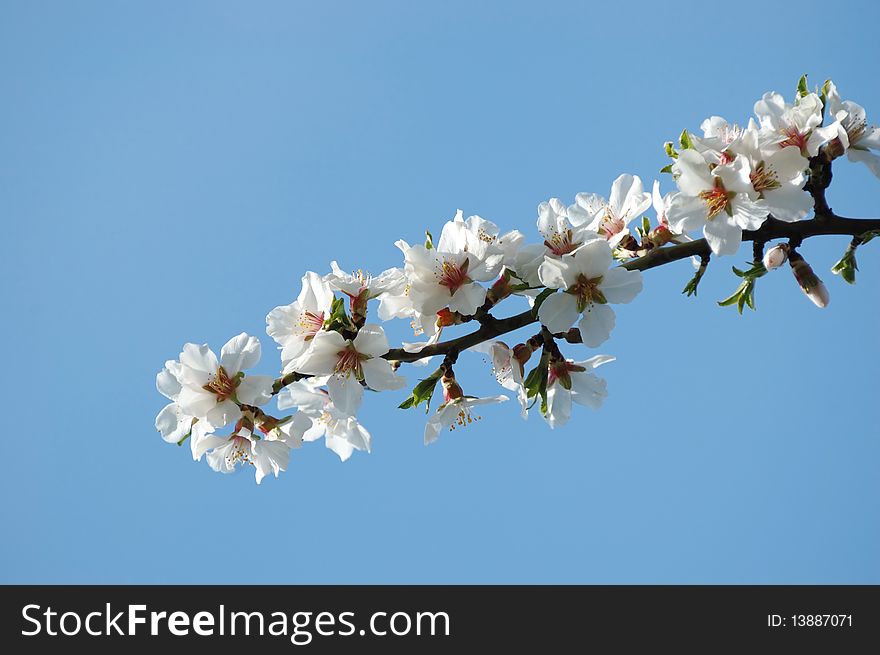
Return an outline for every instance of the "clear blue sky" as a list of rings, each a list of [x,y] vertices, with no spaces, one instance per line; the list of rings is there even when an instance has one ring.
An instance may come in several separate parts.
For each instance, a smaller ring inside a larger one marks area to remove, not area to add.
[[[832,75],[841,91],[880,121],[877,34],[858,25],[874,14],[868,3],[778,5],[756,1],[706,9],[703,3],[433,3],[43,2],[1,2],[0,12],[0,218],[3,228],[2,287],[6,442],[0,488],[0,582],[291,582],[880,583],[880,430],[876,427],[880,242],[864,248],[858,285],[850,288],[827,271],[848,242],[844,237],[809,241],[802,251],[831,289],[831,307],[821,312],[805,300],[786,269],[759,281],[756,315],[714,305],[737,285],[729,270],[751,253],[714,263],[694,300],[678,293],[692,272],[687,261],[647,273],[642,297],[618,311],[618,328],[602,350],[619,358],[603,369],[611,395],[602,412],[580,411],[568,427],[551,432],[536,414],[524,424],[513,405],[485,409],[481,423],[422,446],[423,414],[394,410],[403,393],[370,398],[361,417],[374,436],[374,451],[342,463],[319,443],[295,453],[288,473],[257,488],[251,473],[223,477],[159,438],[152,421],[165,401],[154,389],[155,373],[187,340],[219,346],[243,329],[264,339],[263,374],[278,370],[264,327],[268,309],[292,301],[304,270],[326,271],[330,261],[377,271],[401,261],[392,242],[438,228],[459,208],[532,233],[538,201],[588,190],[605,194],[618,173],[635,172],[649,184],[664,161],[661,143],[715,113],[743,122],[764,90],[791,93],[802,72],[818,83]],[[880,215],[880,183],[862,165],[837,165],[829,202],[840,214]],[[485,366],[459,370],[471,391],[497,391]]]

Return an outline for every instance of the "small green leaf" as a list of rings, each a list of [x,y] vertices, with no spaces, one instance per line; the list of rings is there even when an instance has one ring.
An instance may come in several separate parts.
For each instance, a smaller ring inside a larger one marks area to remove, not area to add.
[[[666,155],[673,159],[678,159],[678,153],[675,149],[672,141],[668,141],[664,143],[664,148]]]
[[[426,237],[425,244],[425,249],[430,250],[434,248],[433,241],[433,237],[430,231],[425,230]]]
[[[798,82],[797,89],[797,98],[802,98],[806,96],[810,93],[807,82],[807,75],[803,74]]]
[[[673,169],[672,164],[670,164],[660,169],[659,173],[666,173],[671,174],[673,173]]]
[[[681,149],[693,149],[693,144],[690,136],[687,130],[685,128],[681,133],[679,139]]]
[[[426,378],[419,381],[408,398],[397,407],[403,409],[407,409],[417,407],[422,403],[426,403],[426,413],[429,412],[431,400],[437,384],[443,372],[440,368]]]

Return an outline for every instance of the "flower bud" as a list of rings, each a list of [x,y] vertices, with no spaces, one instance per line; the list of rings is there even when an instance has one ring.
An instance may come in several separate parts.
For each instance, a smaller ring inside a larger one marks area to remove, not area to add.
[[[824,284],[815,274],[810,266],[798,252],[792,251],[789,256],[789,260],[792,271],[799,285],[805,294],[817,307],[822,308],[826,307],[829,303],[830,299],[828,291]]]
[[[788,260],[790,248],[788,244],[779,244],[766,251],[763,258],[763,263],[764,267],[768,272],[776,269],[783,265]]]

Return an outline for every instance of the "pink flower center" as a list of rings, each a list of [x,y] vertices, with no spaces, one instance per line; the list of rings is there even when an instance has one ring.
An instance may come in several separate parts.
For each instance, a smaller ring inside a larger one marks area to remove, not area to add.
[[[623,219],[615,216],[610,209],[607,209],[600,225],[601,229],[604,233],[606,240],[610,239],[621,232],[625,229],[625,223]]]
[[[464,285],[472,281],[468,276],[469,260],[465,259],[461,265],[448,260],[443,260],[438,277],[438,283],[442,286],[447,287],[452,295]]]
[[[555,232],[543,242],[544,244],[554,255],[561,256],[572,252],[582,244],[573,242],[573,232],[569,229],[562,233]]]
[[[338,358],[335,369],[336,374],[346,375],[353,374],[358,378],[362,378],[361,367],[361,362],[368,358],[357,352],[352,344],[345,349],[338,352]]]
[[[805,133],[801,133],[796,127],[793,126],[782,130],[782,133],[785,138],[779,142],[779,148],[781,149],[790,146],[796,146],[802,153],[806,153],[807,149],[807,144],[809,137],[809,132]]]
[[[301,314],[298,325],[301,331],[304,335],[304,340],[309,341],[323,328],[324,322],[324,312],[314,313],[310,311],[306,311]]]

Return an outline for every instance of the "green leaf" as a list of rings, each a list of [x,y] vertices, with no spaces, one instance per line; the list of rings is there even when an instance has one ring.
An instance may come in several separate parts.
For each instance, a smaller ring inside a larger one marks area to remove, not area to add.
[[[673,159],[678,159],[678,153],[675,149],[672,141],[668,141],[664,143],[664,148],[666,155]]]
[[[679,139],[680,145],[682,149],[693,149],[693,144],[690,136],[687,130],[685,128],[681,133]]]
[[[407,409],[417,407],[422,403],[426,403],[426,414],[429,410],[432,397],[438,382],[443,373],[441,369],[437,369],[433,374],[426,378],[421,380],[414,388],[410,396],[397,407],[403,409]]]
[[[672,164],[670,164],[660,169],[659,173],[666,173],[671,174],[673,173],[673,169]]]
[[[797,98],[802,98],[810,94],[809,88],[807,82],[807,75],[803,74],[798,82],[797,89]]]
[[[426,238],[424,246],[428,250],[434,249],[433,241],[433,237],[430,231],[425,231]]]

